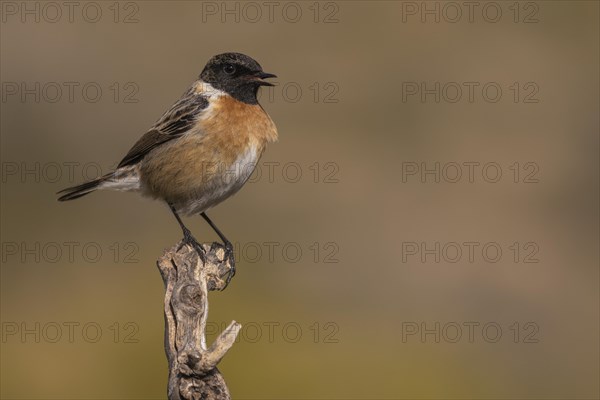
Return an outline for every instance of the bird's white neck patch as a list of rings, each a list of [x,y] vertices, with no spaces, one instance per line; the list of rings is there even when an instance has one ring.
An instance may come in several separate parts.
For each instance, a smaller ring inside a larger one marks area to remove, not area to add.
[[[201,94],[208,99],[215,98],[227,95],[227,93],[223,91],[219,90],[215,88],[210,84],[201,80],[198,80],[196,86],[196,93]]]

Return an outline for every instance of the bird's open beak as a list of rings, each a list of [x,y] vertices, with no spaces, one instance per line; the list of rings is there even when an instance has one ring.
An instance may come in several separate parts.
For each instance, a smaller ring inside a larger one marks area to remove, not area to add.
[[[278,77],[274,74],[263,72],[259,72],[254,75],[256,81],[262,86],[274,86],[274,84],[270,82],[264,81],[264,79],[270,78],[274,78]]]

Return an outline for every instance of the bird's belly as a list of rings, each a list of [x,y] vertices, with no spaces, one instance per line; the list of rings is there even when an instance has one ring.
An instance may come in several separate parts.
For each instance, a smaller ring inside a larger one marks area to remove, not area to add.
[[[141,169],[142,186],[144,193],[152,197],[163,199],[174,206],[182,214],[187,215],[200,213],[216,205],[239,191],[255,169],[262,152],[262,147],[255,143],[248,143],[243,149],[239,149],[237,157],[233,162],[228,160],[217,147],[209,146],[205,143],[191,143],[185,139],[162,149],[163,154],[156,154],[146,158]]]
[[[260,156],[255,148],[250,148],[233,163],[229,166],[216,164],[204,166],[203,170],[190,185],[194,188],[192,196],[184,200],[176,203],[176,208],[186,215],[196,214],[204,211],[218,204],[239,191],[249,178],[254,170]]]

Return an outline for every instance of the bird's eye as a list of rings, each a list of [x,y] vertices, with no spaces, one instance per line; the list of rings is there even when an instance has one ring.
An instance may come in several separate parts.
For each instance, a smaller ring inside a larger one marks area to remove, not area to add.
[[[226,64],[223,68],[223,70],[226,74],[231,75],[235,73],[236,69],[233,65],[229,64]]]

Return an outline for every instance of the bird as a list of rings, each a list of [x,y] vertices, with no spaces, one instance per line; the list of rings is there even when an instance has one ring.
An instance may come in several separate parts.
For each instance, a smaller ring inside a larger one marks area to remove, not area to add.
[[[257,96],[261,86],[274,86],[267,78],[277,78],[275,74],[264,72],[260,64],[245,54],[229,52],[211,57],[199,76],[183,94],[130,149],[114,170],[96,179],[59,191],[59,201],[74,200],[97,190],[133,191],[145,196],[165,202],[175,217],[183,233],[183,244],[190,244],[195,248],[202,260],[206,261],[204,249],[183,222],[180,216],[201,215],[224,243],[226,257],[230,257],[232,268],[227,278],[226,287],[235,273],[232,244],[207,215],[206,211],[237,193],[250,177],[268,144],[278,141],[278,131],[272,119],[259,103]]]

